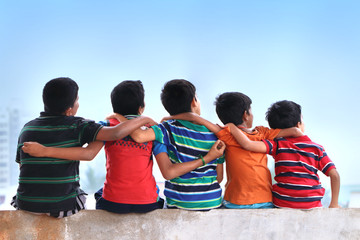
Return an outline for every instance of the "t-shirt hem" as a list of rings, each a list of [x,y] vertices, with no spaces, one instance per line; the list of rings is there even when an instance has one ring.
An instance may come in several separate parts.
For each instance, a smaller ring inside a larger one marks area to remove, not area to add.
[[[156,203],[158,201],[158,197],[155,198],[151,200],[147,200],[141,201],[137,200],[137,201],[126,199],[117,199],[109,198],[105,195],[101,196],[106,200],[111,202],[123,204],[149,204]]]

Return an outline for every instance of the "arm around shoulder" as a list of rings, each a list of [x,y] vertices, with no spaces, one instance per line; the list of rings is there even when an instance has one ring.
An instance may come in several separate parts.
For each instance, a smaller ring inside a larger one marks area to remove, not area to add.
[[[107,141],[111,141],[124,138],[125,137],[129,135],[137,129],[147,124],[153,125],[156,124],[151,118],[143,116],[141,116],[124,122],[122,122],[115,126],[111,127],[105,127],[101,128],[98,134],[96,139],[98,140]]]
[[[304,135],[302,131],[299,128],[295,127],[290,127],[292,128],[281,129],[277,136],[275,137],[299,137]]]
[[[143,130],[139,128],[130,134],[131,138],[136,142],[141,143],[152,141],[153,141],[157,138],[156,137],[154,130],[151,128],[149,128],[145,130]]]
[[[253,141],[248,138],[239,128],[232,123],[225,124],[230,128],[230,131],[233,136],[239,144],[240,146],[246,150],[254,152],[265,153],[267,152],[267,149],[265,143],[261,141]]]
[[[162,122],[163,121],[166,120],[175,119],[180,120],[184,120],[194,122],[200,125],[204,125],[207,128],[212,132],[216,134],[217,133],[221,130],[221,126],[220,128],[218,125],[211,122],[203,118],[199,115],[195,113],[191,112],[185,112],[187,113],[183,113],[163,118]]]

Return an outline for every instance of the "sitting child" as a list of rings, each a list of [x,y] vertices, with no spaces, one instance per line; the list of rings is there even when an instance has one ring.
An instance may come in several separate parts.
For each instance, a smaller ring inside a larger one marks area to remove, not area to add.
[[[154,152],[156,156],[159,167],[166,181],[164,193],[168,208],[177,208],[191,210],[208,210],[220,207],[222,204],[222,190],[219,184],[222,180],[223,176],[223,165],[224,159],[222,155],[225,145],[217,139],[214,133],[204,126],[181,120],[169,120],[145,130],[138,130],[131,134],[134,140],[138,142],[143,142],[155,140],[161,143],[160,147]],[[188,112],[193,112],[200,115],[200,103],[196,95],[196,89],[194,85],[187,80],[179,79],[175,79],[166,83],[162,89],[161,98],[164,108],[172,115]],[[209,161],[208,155],[214,156],[215,161]],[[192,169],[188,168],[195,163],[201,163]],[[181,166],[175,171],[172,170],[178,165]],[[218,153],[213,155],[210,149]],[[167,161],[170,157],[171,162]],[[214,145],[218,146],[214,149]]]
[[[36,213],[44,213],[51,216],[60,218],[72,215],[84,208],[85,202],[85,192],[80,189],[79,178],[79,161],[68,161],[61,157],[54,158],[42,157],[34,157],[22,151],[24,142],[35,141],[48,146],[52,146],[60,148],[66,148],[83,145],[98,140],[103,141],[120,139],[126,136],[134,130],[146,124],[153,123],[152,119],[145,117],[141,117],[113,127],[105,127],[92,121],[86,120],[80,117],[74,117],[79,107],[78,98],[78,86],[75,81],[69,78],[57,78],[47,82],[43,90],[43,99],[45,111],[41,113],[39,117],[27,123],[22,130],[19,137],[16,160],[20,165],[20,169],[19,184],[16,195],[13,199],[12,204],[16,209],[20,209]],[[64,152],[66,156],[66,150]]]
[[[226,165],[227,181],[225,185],[225,192],[223,204],[227,208],[233,208],[237,209],[244,208],[272,208],[272,187],[271,174],[267,166],[267,157],[265,153],[257,153],[245,150],[240,146],[230,132],[228,127],[223,128],[206,120],[191,112],[168,117],[165,119],[180,119],[192,121],[203,125],[216,134],[216,136],[226,144],[225,159]],[[253,121],[253,115],[251,109],[251,99],[245,94],[238,92],[227,92],[218,96],[215,103],[217,115],[223,124],[233,123],[238,128],[251,140],[273,139],[276,137],[295,136],[299,134],[298,128],[280,129],[271,129],[262,126],[258,126],[252,129]]]
[[[278,138],[273,140],[253,141],[249,140],[235,125],[230,123],[229,126],[233,135],[238,141],[241,146],[250,151],[271,154],[275,160],[275,179],[277,183],[273,185],[273,202],[276,207],[302,209],[309,209],[322,207],[321,201],[325,191],[321,186],[317,172],[319,170],[330,177],[332,198],[329,208],[338,208],[338,198],[340,186],[340,178],[335,166],[326,153],[323,147],[311,141],[309,137],[303,134],[302,136],[290,138]],[[292,127],[297,127],[304,133],[304,125],[301,112],[301,106],[291,101],[280,101],[273,104],[269,109],[267,113],[267,119],[271,128],[277,128],[282,129]]]
[[[158,209],[163,207],[164,201],[158,195],[156,183],[152,173],[153,164],[152,155],[152,151],[158,149],[160,144],[155,142],[136,143],[128,136],[124,138],[114,141],[109,141],[105,142],[106,163],[107,172],[104,187],[95,194],[96,202],[96,209],[101,209],[116,213],[127,213],[132,212],[143,213]],[[139,117],[144,110],[145,105],[144,100],[144,90],[141,81],[123,81],[114,88],[111,94],[111,100],[114,113],[123,115],[128,119]],[[61,156],[66,159],[93,159],[101,148],[103,143],[90,144],[87,148],[70,148],[66,149],[46,147],[33,143],[27,143],[23,150],[33,155],[40,156],[56,157]],[[192,170],[202,165],[202,161],[197,160],[182,164],[175,164],[172,168],[172,174],[176,177]],[[220,152],[214,145],[212,152],[203,158],[206,163],[223,154],[224,146]],[[106,126],[113,126],[119,124],[118,120],[113,118],[101,123]],[[163,156],[163,160],[162,164],[171,163],[167,156]],[[211,155],[215,152],[215,156]]]

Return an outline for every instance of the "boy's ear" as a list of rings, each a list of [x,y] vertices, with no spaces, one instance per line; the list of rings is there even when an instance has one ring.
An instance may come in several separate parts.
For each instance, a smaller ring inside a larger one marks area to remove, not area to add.
[[[70,106],[64,113],[64,115],[68,116],[72,116],[72,109]]]
[[[195,107],[197,103],[197,101],[196,97],[194,97],[191,103],[191,107]]]
[[[244,111],[244,113],[242,117],[243,122],[246,122],[248,120],[249,116],[250,115],[246,112],[248,111]]]
[[[199,115],[201,114],[200,103],[199,99],[198,101],[196,97],[196,96],[192,99],[191,106],[191,111]]]
[[[138,110],[138,115],[142,115],[144,111],[145,107],[146,106],[142,107],[140,106]]]

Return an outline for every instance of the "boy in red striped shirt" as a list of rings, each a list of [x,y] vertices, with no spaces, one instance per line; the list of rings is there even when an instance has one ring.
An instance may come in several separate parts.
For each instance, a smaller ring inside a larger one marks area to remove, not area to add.
[[[332,197],[329,208],[338,208],[338,198],[340,186],[340,178],[334,164],[327,155],[323,147],[311,141],[309,137],[305,135],[299,137],[287,138],[278,138],[273,140],[253,141],[249,140],[235,125],[230,123],[229,126],[232,134],[243,148],[250,151],[266,153],[272,155],[275,161],[275,179],[277,183],[273,185],[273,202],[276,207],[302,209],[310,209],[322,207],[321,201],[325,191],[322,187],[317,172],[319,170],[330,177]],[[291,101],[284,101],[275,102],[268,110],[266,114],[266,118],[271,128],[286,129],[284,128],[297,127],[304,133],[304,124],[302,120],[301,110],[301,106]]]

